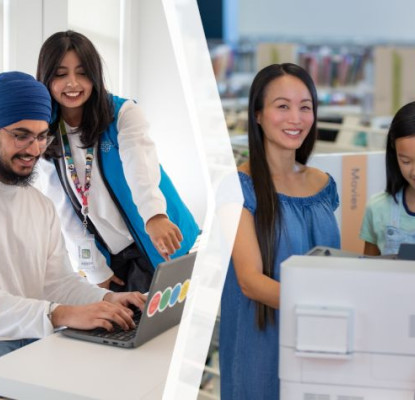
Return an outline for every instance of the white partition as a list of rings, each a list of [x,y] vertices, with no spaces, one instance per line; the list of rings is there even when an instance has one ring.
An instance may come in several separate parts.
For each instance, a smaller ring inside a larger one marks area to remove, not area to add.
[[[340,228],[342,239],[342,249],[345,250],[363,252],[363,242],[358,239],[361,224],[365,209],[365,205],[372,195],[385,190],[386,184],[385,161],[385,154],[382,150],[375,152],[347,153],[318,154],[313,155],[309,161],[308,165],[316,167],[330,174],[336,182],[340,201],[340,205],[336,212],[336,217]]]

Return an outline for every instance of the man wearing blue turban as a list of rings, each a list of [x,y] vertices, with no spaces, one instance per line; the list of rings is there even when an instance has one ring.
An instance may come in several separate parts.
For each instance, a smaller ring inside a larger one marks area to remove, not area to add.
[[[53,332],[57,327],[66,326],[82,329],[101,327],[111,330],[113,321],[125,329],[133,327],[132,312],[127,306],[131,304],[142,308],[145,297],[139,292],[116,293],[91,285],[83,278],[74,273],[68,259],[54,207],[51,201],[30,185],[36,163],[53,138],[47,133],[51,114],[51,100],[47,88],[31,76],[21,72],[0,73],[0,218],[3,228],[0,232],[0,252],[2,259],[0,266],[0,356]]]
[[[33,169],[41,153],[50,142],[51,138],[48,134],[48,125],[51,113],[51,101],[48,91],[33,78],[29,75],[18,72],[0,73],[0,125],[9,142],[14,142],[15,146],[2,146],[0,162],[0,180],[5,183],[25,186],[31,182]],[[29,120],[32,121],[22,125],[21,121]],[[33,142],[38,142],[38,146],[32,146]],[[36,130],[38,135],[30,134]]]

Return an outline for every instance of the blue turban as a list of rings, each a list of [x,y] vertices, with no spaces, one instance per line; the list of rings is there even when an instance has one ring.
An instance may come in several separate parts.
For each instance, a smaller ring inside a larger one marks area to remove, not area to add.
[[[51,100],[49,92],[45,85],[38,81],[31,75],[21,72],[15,71],[0,73],[0,127],[5,127],[22,120],[42,120],[49,123],[51,118]]]

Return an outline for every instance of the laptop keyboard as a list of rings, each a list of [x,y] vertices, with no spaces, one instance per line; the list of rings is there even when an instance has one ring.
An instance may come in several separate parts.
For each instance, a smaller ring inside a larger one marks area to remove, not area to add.
[[[138,325],[141,318],[142,314],[141,310],[137,308],[138,309],[134,309],[134,314],[133,319],[135,323],[135,328],[127,331],[125,331],[118,325],[113,323],[114,328],[111,332],[103,328],[96,328],[91,330],[83,331],[86,335],[105,338],[106,339],[111,339],[123,341],[127,341],[131,339],[135,336]]]

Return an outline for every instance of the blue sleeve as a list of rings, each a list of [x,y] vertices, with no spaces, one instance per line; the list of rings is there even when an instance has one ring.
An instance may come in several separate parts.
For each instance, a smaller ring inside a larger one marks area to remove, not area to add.
[[[339,197],[337,189],[337,185],[335,181],[331,175],[329,175],[329,184],[331,189],[330,192],[330,201],[332,208],[333,212],[334,211],[339,207]]]
[[[238,173],[241,185],[243,195],[244,199],[243,207],[247,209],[252,215],[255,215],[257,205],[255,193],[251,177],[243,173],[240,172]]]

